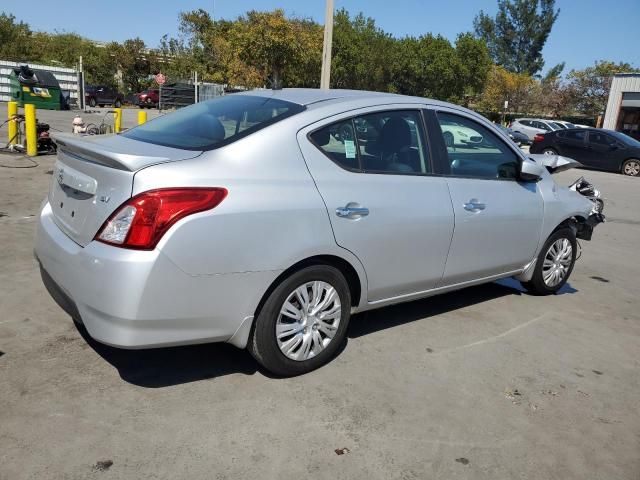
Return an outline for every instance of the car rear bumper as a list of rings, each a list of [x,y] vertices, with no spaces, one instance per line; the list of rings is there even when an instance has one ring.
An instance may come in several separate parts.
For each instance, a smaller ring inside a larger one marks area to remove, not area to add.
[[[35,252],[41,268],[44,283],[54,300],[75,319],[82,322],[91,336],[102,343],[123,348],[142,348],[222,341],[232,338],[245,319],[253,315],[262,295],[279,273],[278,271],[235,273],[215,275],[190,275],[179,268],[161,251],[133,251],[110,246],[94,241],[83,248],[71,240],[54,222],[50,206],[46,201],[39,216]]]

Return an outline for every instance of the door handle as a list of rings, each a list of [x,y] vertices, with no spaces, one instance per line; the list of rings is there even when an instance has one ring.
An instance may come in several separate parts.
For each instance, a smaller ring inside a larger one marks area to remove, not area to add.
[[[348,205],[344,207],[338,207],[335,212],[338,217],[355,219],[369,215],[369,209],[364,207],[356,207]]]
[[[471,199],[471,200],[463,205],[464,209],[468,211],[475,212],[481,211],[485,209],[486,205],[485,204],[480,202],[476,199]]]

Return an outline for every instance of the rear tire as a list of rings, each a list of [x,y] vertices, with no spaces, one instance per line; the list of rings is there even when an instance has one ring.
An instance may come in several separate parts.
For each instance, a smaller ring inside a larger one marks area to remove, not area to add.
[[[636,159],[627,159],[622,165],[621,171],[624,175],[631,176],[636,176],[634,177],[640,176],[640,160]]]
[[[542,152],[543,154],[548,155],[558,155],[558,152],[554,149],[550,147],[547,147],[542,150]]]
[[[530,281],[526,282],[522,282],[523,287],[533,294],[542,295],[547,295],[554,294],[564,286],[568,280],[572,272],[575,263],[577,248],[577,243],[574,231],[569,228],[562,228],[553,233],[547,240],[541,250],[537,260],[533,275]]]
[[[116,108],[120,108],[122,105],[121,101],[118,98],[114,103],[114,107]]]
[[[294,376],[309,372],[325,364],[333,357],[344,341],[350,317],[351,303],[350,293],[347,282],[341,272],[335,268],[327,265],[314,265],[294,273],[277,286],[270,294],[261,309],[253,325],[247,348],[254,357],[264,368],[279,376]]]
[[[95,108],[97,104],[96,99],[92,97],[89,101],[89,106],[93,108]]]

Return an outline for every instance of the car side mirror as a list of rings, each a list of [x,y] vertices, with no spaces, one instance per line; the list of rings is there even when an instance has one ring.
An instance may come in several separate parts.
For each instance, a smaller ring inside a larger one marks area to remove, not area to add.
[[[519,176],[522,181],[534,182],[541,179],[545,169],[545,167],[532,160],[526,159],[522,161],[520,169],[520,174]]]

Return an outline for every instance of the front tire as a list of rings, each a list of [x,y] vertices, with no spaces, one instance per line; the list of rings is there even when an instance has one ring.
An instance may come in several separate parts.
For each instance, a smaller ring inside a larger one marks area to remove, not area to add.
[[[346,280],[340,271],[328,265],[314,265],[294,273],[277,286],[269,295],[254,323],[248,344],[249,351],[262,366],[274,374],[282,376],[294,376],[309,372],[327,363],[335,354],[345,339],[350,316],[351,304],[350,292]]]
[[[96,99],[92,97],[89,101],[89,106],[93,108],[95,108],[97,104]]]
[[[640,160],[636,159],[627,159],[623,164],[621,170],[623,174],[630,176],[640,176]]]
[[[569,228],[563,228],[555,232],[548,238],[540,252],[536,264],[531,281],[521,283],[529,292],[539,295],[547,295],[554,294],[564,286],[568,280],[571,274],[575,264],[577,248],[577,243],[574,231]]]
[[[118,99],[114,102],[114,107],[116,108],[120,108],[122,106],[122,102]]]

